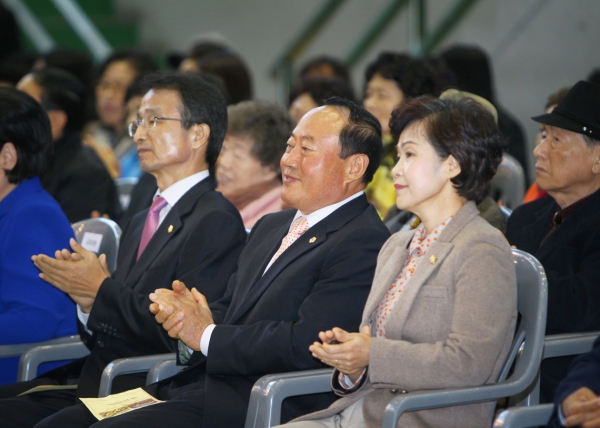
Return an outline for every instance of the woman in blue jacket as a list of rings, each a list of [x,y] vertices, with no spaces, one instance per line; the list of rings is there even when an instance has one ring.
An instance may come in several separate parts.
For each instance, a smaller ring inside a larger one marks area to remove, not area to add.
[[[2,87],[0,91],[0,345],[40,341],[77,333],[75,306],[68,296],[39,278],[39,272],[31,260],[33,254],[53,254],[57,249],[68,248],[69,239],[74,235],[70,225],[58,204],[41,186],[39,176],[44,170],[47,158],[52,149],[51,129],[47,114],[33,98],[15,89]],[[0,359],[0,384],[16,381],[18,358]]]

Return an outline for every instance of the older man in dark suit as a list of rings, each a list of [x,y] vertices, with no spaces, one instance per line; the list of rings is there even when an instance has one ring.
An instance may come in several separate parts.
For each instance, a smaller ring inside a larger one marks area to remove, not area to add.
[[[378,251],[389,234],[373,207],[367,202],[363,190],[377,168],[382,152],[380,125],[374,117],[353,103],[331,98],[324,106],[313,110],[303,117],[289,139],[287,149],[281,160],[283,183],[282,200],[294,209],[264,216],[254,227],[238,263],[238,271],[231,278],[224,298],[208,306],[203,295],[196,290],[188,291],[182,283],[174,283],[174,290],[159,290],[150,297],[155,303],[150,307],[170,336],[180,339],[179,360],[190,366],[174,377],[150,386],[145,390],[166,402],[98,422],[83,406],[66,410],[44,421],[39,427],[75,426],[124,427],[136,426],[163,427],[176,423],[178,427],[243,427],[252,385],[260,376],[270,373],[318,368],[323,366],[306,351],[320,331],[335,326],[346,326],[356,329],[373,277]],[[334,397],[328,394],[291,399],[284,407],[283,420],[328,406]]]
[[[532,119],[543,124],[541,141],[534,151],[536,162],[536,182],[538,187],[548,192],[548,196],[517,208],[509,218],[506,235],[511,244],[536,256],[544,267],[548,278],[549,301],[546,334],[554,334],[600,330],[600,116],[600,86],[580,80],[552,112]],[[552,402],[557,384],[566,374],[571,357],[546,360],[542,366],[541,379],[541,402]]]
[[[71,242],[72,251],[57,251],[56,259],[41,255],[32,257],[42,273],[42,278],[69,294],[77,304],[81,338],[91,350],[90,356],[50,375],[38,382],[65,383],[68,376],[79,375],[77,396],[66,391],[35,393],[27,396],[0,400],[0,418],[3,426],[31,426],[48,415],[77,402],[76,398],[97,396],[102,369],[113,359],[176,351],[177,344],[155,321],[148,309],[150,301],[147,295],[159,287],[170,286],[175,279],[184,281],[203,293],[210,302],[222,297],[246,238],[241,218],[234,206],[215,190],[214,169],[227,126],[226,103],[219,91],[197,75],[157,74],[148,76],[144,83],[147,89],[136,120],[130,126],[130,133],[135,138],[142,168],[156,177],[158,188],[151,208],[134,216],[123,235],[117,270],[111,279],[103,255],[98,258],[75,242]],[[144,376],[124,376],[114,388],[121,391],[144,384]],[[23,389],[24,385],[17,384],[13,387]]]

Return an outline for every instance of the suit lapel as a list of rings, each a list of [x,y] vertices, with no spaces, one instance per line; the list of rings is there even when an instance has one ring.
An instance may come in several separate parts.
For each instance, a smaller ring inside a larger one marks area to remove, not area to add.
[[[472,202],[468,202],[455,214],[454,218],[442,232],[437,241],[432,244],[424,257],[420,260],[413,274],[402,293],[401,297],[393,311],[389,321],[398,326],[398,331],[402,331],[405,322],[420,290],[433,273],[443,262],[453,248],[452,240],[473,218],[479,215],[476,205]],[[398,274],[408,255],[407,247],[414,234],[410,234],[408,239],[404,239],[400,242],[402,250],[394,253],[390,261],[395,261],[396,264],[385,277],[381,277],[383,282],[377,284],[379,298],[368,301],[370,312],[365,311],[363,318],[363,323],[367,322],[372,313],[380,302],[392,283],[395,279],[391,272],[395,271],[395,275]],[[429,262],[432,256],[436,256],[433,263]]]
[[[197,184],[184,194],[178,202],[171,209],[152,237],[144,251],[132,267],[128,275],[126,280],[128,284],[136,284],[145,271],[149,268],[162,251],[169,241],[176,237],[183,224],[182,219],[189,214],[201,196],[214,188],[208,177]],[[129,248],[130,252],[129,257],[136,259],[143,228],[145,221],[145,215],[141,224],[141,228],[135,229],[135,237],[131,241],[137,243]]]
[[[287,223],[283,232],[276,235],[278,239],[272,244],[269,258],[263,264],[263,269],[256,273],[255,282],[249,287],[244,295],[234,299],[240,303],[233,308],[232,315],[226,317],[228,323],[234,323],[240,318],[251,308],[283,270],[304,254],[326,243],[328,234],[338,230],[369,207],[365,196],[362,195],[339,208],[306,232],[284,252],[280,256],[271,266],[267,272],[262,276],[264,269],[279,247],[283,238],[288,231],[293,218]]]
[[[287,234],[294,215],[290,213],[290,219],[280,226],[272,230],[268,230],[266,236],[251,236],[249,241],[251,246],[255,242],[259,242],[248,256],[255,259],[248,263],[249,268],[244,272],[238,271],[237,285],[233,295],[231,303],[224,319],[225,323],[230,324],[235,317],[236,321],[243,314],[242,310],[245,311],[247,307],[246,302],[254,285],[262,279],[263,273],[268,263],[278,249],[283,238]]]
[[[363,322],[361,326],[369,325],[370,316],[382,300],[392,283],[396,280],[401,268],[408,256],[408,252],[407,245],[415,234],[412,232],[401,232],[402,235],[397,235],[393,237],[394,241],[394,247],[390,256],[384,259],[377,260],[383,266],[374,279],[372,288],[366,303],[363,315]]]

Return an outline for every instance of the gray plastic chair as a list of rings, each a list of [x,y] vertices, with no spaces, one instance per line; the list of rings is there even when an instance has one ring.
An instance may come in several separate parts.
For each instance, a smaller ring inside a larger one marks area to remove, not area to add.
[[[547,279],[542,265],[531,255],[519,250],[512,250],[515,260],[518,294],[518,308],[521,319],[506,362],[499,376],[499,383],[477,387],[462,388],[434,391],[418,391],[395,397],[387,406],[382,427],[395,427],[402,412],[490,401],[500,398],[516,395],[526,390],[535,380],[541,360],[546,320],[547,296]],[[280,421],[281,404],[284,399],[290,396],[331,391],[330,384],[331,369],[270,375],[263,377],[256,382],[252,390],[245,428],[263,428],[278,425]],[[513,374],[505,381],[512,364],[516,360]],[[491,426],[493,416],[492,412],[489,421]],[[296,388],[296,378],[300,382]]]
[[[501,412],[494,422],[493,428],[520,428],[544,426],[548,423],[552,414],[554,406],[553,404],[542,405],[527,407],[518,407],[509,409]]]
[[[89,350],[80,340],[79,335],[73,335],[41,342],[29,344],[29,348],[22,353],[19,362],[17,381],[25,381],[30,380],[36,377],[39,366],[43,363],[48,362],[68,360],[82,357],[89,354]],[[7,346],[19,346],[17,345],[4,345]]]
[[[496,174],[491,181],[492,195],[498,195],[498,198],[501,199],[508,208],[513,209],[522,204],[525,194],[525,177],[523,168],[517,160],[510,155],[505,153],[501,163],[498,168]]]
[[[106,254],[108,267],[112,274],[116,270],[117,258],[121,233],[121,229],[113,220],[102,218],[92,218],[72,224],[73,232],[74,230],[76,240],[85,248],[99,256],[101,254]]]
[[[137,177],[122,177],[114,180],[118,195],[120,204],[123,210],[126,211],[130,203],[131,199],[131,195],[133,191],[139,180]]]
[[[146,385],[171,376],[182,370],[182,366],[176,366],[175,362],[176,354],[174,353],[147,356],[118,359],[113,361],[107,365],[102,374],[98,397],[104,397],[111,394],[112,384],[115,378],[121,375],[137,373],[149,372],[146,381]]]

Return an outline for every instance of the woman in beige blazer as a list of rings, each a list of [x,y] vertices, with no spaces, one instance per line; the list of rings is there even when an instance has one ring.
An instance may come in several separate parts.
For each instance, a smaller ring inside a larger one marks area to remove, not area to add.
[[[406,101],[394,111],[390,124],[398,145],[399,160],[393,170],[398,207],[417,214],[422,223],[413,231],[396,233],[386,243],[380,252],[372,289],[364,310],[360,333],[350,333],[337,328],[319,334],[321,340],[310,347],[313,356],[336,368],[332,378],[332,387],[341,398],[328,409],[305,416],[286,426],[290,428],[327,427],[381,427],[386,404],[396,395],[412,391],[482,385],[496,381],[511,344],[516,322],[516,280],[510,247],[504,237],[479,216],[476,204],[488,194],[490,181],[500,162],[504,145],[491,114],[473,100],[446,100],[424,97]],[[487,424],[491,403],[485,403],[404,413],[397,424],[402,427],[478,427]]]

